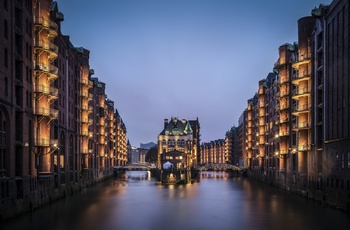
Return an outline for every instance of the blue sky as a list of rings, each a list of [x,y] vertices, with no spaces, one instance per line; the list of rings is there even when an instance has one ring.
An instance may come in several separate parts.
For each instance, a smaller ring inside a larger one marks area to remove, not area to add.
[[[278,49],[281,44],[297,42],[297,22],[301,17],[310,16],[312,9],[322,4],[330,4],[331,0],[250,0],[244,1],[222,0],[88,0],[57,0],[58,6],[65,18],[61,25],[63,34],[69,35],[74,46],[90,50],[90,68],[95,70],[95,77],[106,84],[106,92],[109,99],[113,100],[127,127],[127,135],[132,146],[139,147],[139,143],[157,142],[157,135],[163,130],[163,120],[174,116],[180,119],[199,119],[201,126],[201,141],[207,141],[224,138],[226,131],[238,123],[238,119],[246,107],[248,99],[254,95],[258,88],[258,81],[266,77],[272,70],[274,63],[278,58]]]

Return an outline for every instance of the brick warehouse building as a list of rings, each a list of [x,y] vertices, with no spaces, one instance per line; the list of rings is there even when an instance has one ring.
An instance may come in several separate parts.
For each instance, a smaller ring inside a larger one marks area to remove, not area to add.
[[[239,139],[238,146],[245,145],[242,152],[243,164],[249,171],[249,176],[259,179],[294,192],[350,212],[350,115],[349,46],[349,2],[345,0],[334,0],[329,6],[322,5],[312,10],[312,16],[304,17],[298,20],[298,42],[291,44],[287,43],[279,47],[279,57],[274,66],[275,81],[271,81],[268,77],[259,81],[258,93],[248,100],[247,109],[243,112],[240,124],[244,127],[238,135],[244,137]]]
[[[0,7],[0,48],[1,52],[0,59],[0,200],[0,218],[7,218],[32,209],[81,189],[96,182],[107,178],[113,174],[113,166],[126,164],[128,151],[126,133],[126,128],[118,112],[114,107],[114,102],[108,99],[105,90],[105,84],[97,79],[92,77],[94,73],[89,64],[90,51],[81,47],[74,47],[67,36],[61,34],[61,23],[64,19],[64,15],[59,11],[57,3],[50,0],[2,0]]]

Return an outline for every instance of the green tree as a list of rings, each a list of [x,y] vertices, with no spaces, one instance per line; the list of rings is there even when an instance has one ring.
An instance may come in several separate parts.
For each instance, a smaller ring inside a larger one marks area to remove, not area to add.
[[[151,147],[146,154],[146,162],[155,163],[157,162],[158,158],[158,146],[153,146],[155,147]]]

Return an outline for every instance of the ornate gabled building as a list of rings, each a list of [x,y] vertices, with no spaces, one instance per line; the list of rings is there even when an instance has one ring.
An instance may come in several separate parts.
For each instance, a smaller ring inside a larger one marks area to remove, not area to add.
[[[161,168],[161,155],[164,153],[176,150],[187,154],[187,162],[186,167],[197,167],[197,155],[199,152],[199,136],[200,138],[199,129],[199,124],[198,120],[191,121],[184,119],[180,120],[173,116],[170,120],[164,118],[164,128],[158,136],[158,167]]]

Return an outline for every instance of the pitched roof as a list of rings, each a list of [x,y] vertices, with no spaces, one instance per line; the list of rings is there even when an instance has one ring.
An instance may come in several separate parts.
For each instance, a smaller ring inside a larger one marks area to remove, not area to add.
[[[159,135],[187,135],[187,134],[192,132],[192,129],[190,123],[186,120],[185,119],[179,120],[178,118],[174,117],[172,117],[169,122]]]

